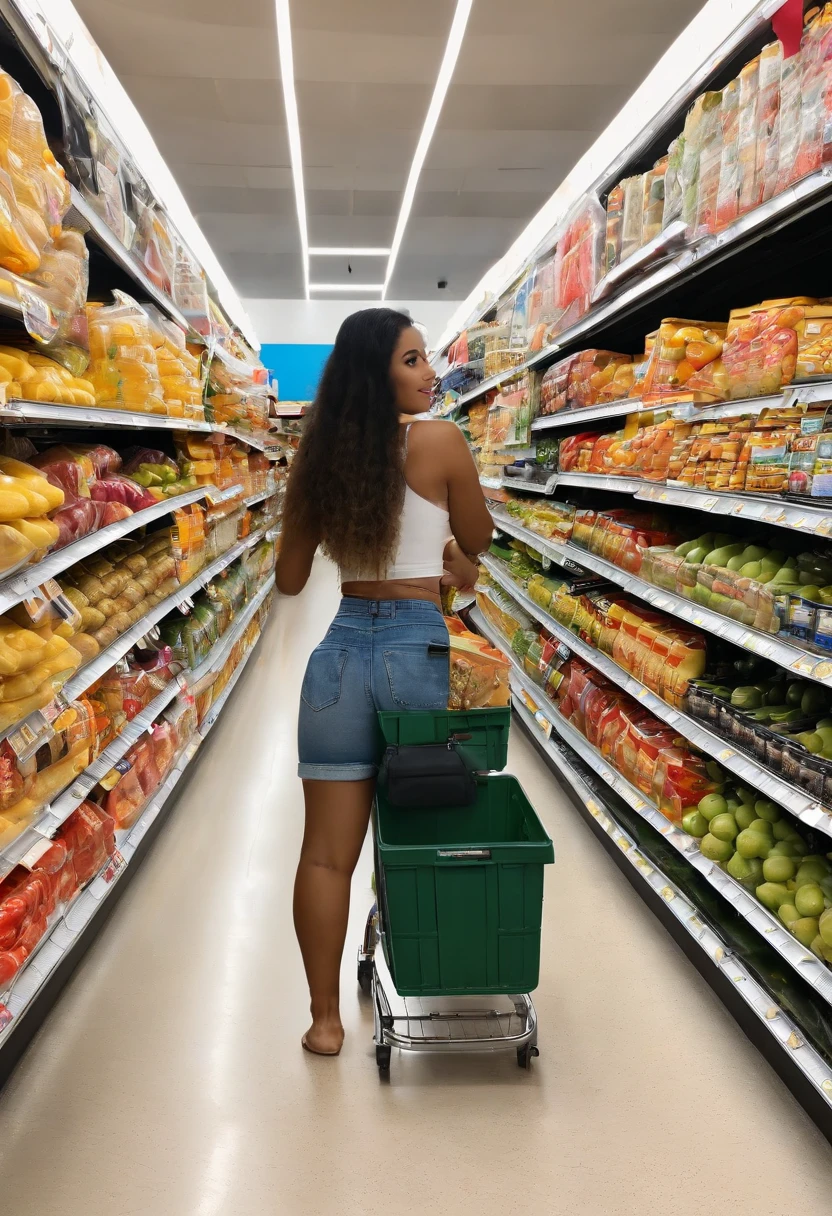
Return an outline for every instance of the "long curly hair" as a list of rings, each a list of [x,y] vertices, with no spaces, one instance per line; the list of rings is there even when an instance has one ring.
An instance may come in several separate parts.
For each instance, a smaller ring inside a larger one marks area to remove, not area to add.
[[[380,578],[395,556],[405,487],[403,472],[403,437],[390,379],[391,360],[401,332],[414,323],[406,314],[387,308],[373,308],[356,312],[343,321],[325,368],[288,479],[285,513],[287,523],[319,537],[324,552],[338,565],[370,580]]]

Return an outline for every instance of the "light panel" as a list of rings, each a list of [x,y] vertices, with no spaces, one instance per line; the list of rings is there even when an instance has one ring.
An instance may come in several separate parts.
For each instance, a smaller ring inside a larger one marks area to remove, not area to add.
[[[276,8],[278,47],[292,171],[301,247],[305,292],[305,297],[309,299],[309,251],[301,143],[294,74],[292,39],[289,0],[275,0]]]
[[[360,292],[384,292],[384,284],[348,283],[309,283],[309,291]]]
[[[353,248],[343,247],[311,247],[309,251],[310,256],[331,256],[364,257],[388,256],[392,250],[388,247],[357,247]]]
[[[453,75],[474,0],[458,0],[440,70],[410,170],[395,231],[385,276],[383,299],[386,294],[393,274],[404,234],[410,215],[419,179],[441,112]]]

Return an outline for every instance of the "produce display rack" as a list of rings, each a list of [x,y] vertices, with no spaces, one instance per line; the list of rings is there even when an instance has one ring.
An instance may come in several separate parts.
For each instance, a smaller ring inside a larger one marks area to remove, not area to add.
[[[487,557],[482,560],[492,578],[534,618],[573,652],[611,680],[645,707],[676,730],[698,748],[765,796],[778,802],[810,828],[817,829],[832,837],[832,810],[768,769],[756,759],[733,747],[691,717],[669,705],[660,697],[623,669],[609,656],[580,639],[534,602],[499,566],[495,559]]]
[[[548,541],[499,512],[491,511],[496,525],[534,548],[543,556],[559,563],[567,562],[590,569],[651,605],[771,661],[797,674],[832,688],[832,658],[803,648],[794,642],[787,642],[773,635],[743,625],[628,573],[612,563],[570,542]]]
[[[117,836],[117,853],[78,895],[55,922],[14,980],[9,994],[0,994],[0,1086],[4,1083],[51,1008],[63,987],[105,923],[176,803],[172,795],[184,774],[192,772],[191,765],[207,735],[214,725],[260,641],[262,632],[243,656],[229,683],[195,735],[184,748],[160,787],[151,798],[133,827]]]
[[[832,1142],[832,1069],[807,1039],[801,1028],[761,984],[695,904],[642,848],[616,817],[619,802],[612,788],[601,794],[593,787],[594,775],[577,754],[551,732],[545,704],[534,712],[520,692],[512,689],[512,704],[518,723],[617,867],[673,938],[751,1040],[817,1124],[826,1139]],[[546,702],[539,690],[531,705]]]
[[[764,935],[769,945],[832,1007],[832,971],[799,943],[785,928],[778,918],[753,898],[743,886],[701,853],[696,840],[674,825],[634,786],[603,759],[599,752],[572,725],[561,716],[536,684],[523,672],[512,653],[509,642],[490,627],[477,611],[473,619],[479,631],[512,662],[512,680],[527,696],[540,702],[539,710],[546,714],[549,724],[569,747],[617,794],[662,836],[757,932]]]
[[[0,421],[8,426],[27,427],[47,424],[51,427],[94,427],[98,429],[161,430],[224,434],[272,457],[276,456],[265,438],[221,424],[204,421],[143,412],[29,401],[20,399],[13,399],[0,406]]]

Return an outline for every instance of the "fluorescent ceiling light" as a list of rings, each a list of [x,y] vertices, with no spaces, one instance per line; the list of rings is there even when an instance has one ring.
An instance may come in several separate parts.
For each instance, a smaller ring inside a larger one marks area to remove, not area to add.
[[[370,292],[381,292],[385,289],[383,284],[349,283],[309,283],[309,291],[332,291],[359,292],[363,291]]]
[[[289,0],[275,0],[276,6],[278,45],[289,145],[301,246],[305,291],[305,296],[309,299],[309,250],[300,134],[294,76],[292,38],[289,5]]]
[[[388,256],[392,250],[388,247],[313,247],[309,249],[310,256],[338,256],[357,257]]]
[[[457,5],[437,80],[409,174],[398,219],[386,272],[382,296],[386,295],[399,253],[404,233],[411,211],[418,182],[428,150],[437,126],[441,111],[455,68],[468,20],[474,0],[457,0]]]

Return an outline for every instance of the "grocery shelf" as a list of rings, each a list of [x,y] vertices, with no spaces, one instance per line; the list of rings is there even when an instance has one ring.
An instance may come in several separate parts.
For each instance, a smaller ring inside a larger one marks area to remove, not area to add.
[[[666,407],[643,403],[639,398],[627,398],[606,404],[578,409],[564,410],[552,415],[540,415],[531,423],[531,431],[537,433],[566,427],[576,423],[587,422],[625,415],[657,412]]]
[[[90,406],[78,406],[11,398],[0,407],[0,423],[23,426],[45,424],[64,426],[75,428],[84,427],[150,430],[167,430],[222,434],[268,454],[266,440],[224,425],[201,420],[172,417],[168,415]]]
[[[196,592],[246,551],[264,538],[266,529],[261,529],[239,542],[205,567],[191,580],[153,607],[151,611],[73,675],[62,690],[65,699],[71,700],[80,695],[131,649],[156,624],[169,612],[181,604],[186,604],[190,596]]]
[[[797,644],[743,625],[628,573],[612,563],[571,543],[547,541],[496,511],[491,513],[498,527],[522,540],[550,559],[563,564],[565,559],[581,567],[591,569],[639,598],[696,626],[814,681],[832,687],[832,659],[804,649]]]
[[[524,362],[484,381],[474,389],[460,396],[457,404],[467,404],[525,371],[542,368],[579,341],[586,341],[593,333],[644,304],[678,288],[707,268],[727,258],[759,240],[768,228],[776,230],[807,214],[826,201],[832,187],[832,178],[824,169],[805,178],[739,218],[717,234],[704,237],[688,245],[675,257],[647,270],[634,281],[625,283],[621,291],[592,308],[572,326],[557,335],[556,340],[541,350],[530,354]]]
[[[259,502],[272,497],[278,493],[278,488],[274,487],[265,491],[256,493],[249,496],[244,499],[245,506],[249,507]]]
[[[768,769],[754,758],[745,754],[680,710],[674,708],[621,667],[609,656],[579,638],[538,605],[501,569],[498,560],[485,555],[481,560],[491,576],[524,610],[575,653],[639,702],[648,710],[667,723],[703,752],[716,760],[739,778],[783,806],[809,827],[820,830],[832,836],[832,810]]]
[[[508,477],[504,475],[498,482],[499,489],[519,489],[527,492],[545,495],[552,494],[556,484],[556,475],[550,476],[545,483],[526,479],[519,477]]]
[[[5,612],[36,588],[78,562],[137,529],[165,515],[206,498],[215,504],[237,496],[244,487],[237,485],[222,492],[213,486],[205,486],[162,501],[104,527],[48,555],[38,563],[0,581],[0,613]]]
[[[127,249],[76,187],[71,185],[71,208],[64,220],[64,226],[75,228],[91,236],[122,270],[129,275],[145,295],[156,304],[187,333],[190,329],[190,324],[171,298],[152,282],[131,251]]]
[[[558,488],[572,486],[634,495],[635,501],[647,501],[663,505],[679,506],[708,513],[734,517],[742,520],[769,524],[824,537],[832,534],[832,501],[823,506],[796,500],[758,494],[745,495],[719,490],[700,489],[637,478],[598,474],[557,472],[543,485],[505,478],[499,483],[500,487],[551,494]]]
[[[221,669],[233,646],[240,637],[274,585],[275,577],[273,573],[263,583],[256,594],[212,649],[202,664],[192,671],[185,671],[169,682],[147,707],[127,723],[122,731],[71,784],[49,804],[44,805],[37,818],[13,841],[0,851],[0,882],[39,843],[50,838],[87,796],[104,775],[110,771],[149,727],[157,717],[180,692],[193,687],[210,672]]]
[[[508,642],[484,621],[478,612],[473,621],[488,640],[506,654],[512,665],[512,682],[536,703],[549,725],[588,766],[601,777],[606,784],[662,836],[737,912],[826,1002],[832,1005],[832,970],[818,959],[789,933],[777,916],[762,905],[738,881],[702,854],[696,840],[671,822],[634,786],[608,763],[574,726],[560,715],[542,691],[519,666]]]
[[[112,898],[114,889],[126,873],[131,875],[142,858],[148,833],[168,805],[171,794],[197,753],[207,733],[216,720],[216,715],[208,726],[205,722],[181,752],[162,784],[150,800],[133,827],[117,834],[117,851],[99,873],[62,912],[0,998],[0,1074],[15,1062],[5,1065],[7,1050],[39,997],[46,999],[47,985],[63,963],[72,966],[91,939],[85,932],[104,904]],[[253,654],[260,640],[259,636],[245,653],[215,709],[219,710]]]
[[[515,692],[512,696],[513,707],[534,745],[557,772],[610,845],[610,851],[623,860],[634,887],[655,906],[661,905],[683,930],[686,951],[707,978],[710,967],[714,968],[714,978],[723,978],[729,991],[736,994],[765,1037],[762,1041],[778,1066],[793,1064],[811,1088],[825,1117],[832,1112],[832,1070],[816,1050],[806,1041],[802,1030],[784,1011],[700,914],[699,910],[640,848],[632,838],[615,820],[607,807],[600,804],[594,792],[573,767],[566,752],[557,746],[521,696]]]

